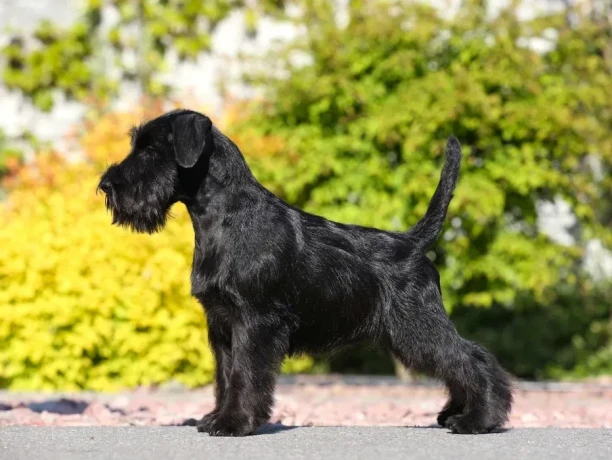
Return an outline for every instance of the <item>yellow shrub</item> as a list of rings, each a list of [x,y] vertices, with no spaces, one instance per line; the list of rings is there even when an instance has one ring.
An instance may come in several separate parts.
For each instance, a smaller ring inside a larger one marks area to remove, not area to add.
[[[125,387],[153,384],[175,379],[191,387],[209,383],[213,375],[214,361],[208,348],[205,319],[201,306],[190,295],[189,275],[193,246],[193,230],[183,205],[175,205],[174,216],[162,232],[151,236],[136,234],[110,225],[110,217],[105,211],[102,196],[96,196],[95,190],[105,155],[113,162],[124,156],[128,147],[125,134],[135,119],[134,115],[122,114],[103,120],[96,125],[108,135],[109,144],[104,144],[104,135],[94,129],[83,140],[83,147],[94,161],[86,164],[69,165],[50,153],[39,156],[38,161],[12,178],[13,188],[7,200],[0,202],[0,365],[0,386],[18,389],[74,389],[113,390]],[[308,358],[286,362],[285,371],[307,371],[312,363]]]

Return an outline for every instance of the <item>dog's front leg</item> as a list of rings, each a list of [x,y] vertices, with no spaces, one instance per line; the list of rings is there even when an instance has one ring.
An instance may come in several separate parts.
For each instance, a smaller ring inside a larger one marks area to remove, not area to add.
[[[252,433],[269,419],[274,399],[274,388],[277,374],[288,349],[288,335],[284,326],[268,318],[249,318],[248,323],[236,323],[232,329],[232,364],[229,382],[223,405],[212,419],[206,431],[212,436],[244,436]]]
[[[230,378],[232,363],[232,358],[231,327],[228,325],[216,320],[213,315],[208,315],[208,332],[209,342],[215,358],[215,405],[214,410],[207,414],[196,424],[198,431],[203,432],[208,432],[213,421],[225,403]]]

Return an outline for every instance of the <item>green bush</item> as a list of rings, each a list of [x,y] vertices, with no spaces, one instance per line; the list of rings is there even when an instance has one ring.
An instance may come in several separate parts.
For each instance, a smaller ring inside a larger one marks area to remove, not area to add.
[[[556,289],[550,303],[541,304],[526,296],[520,296],[511,308],[497,305],[489,309],[479,309],[459,307],[453,311],[452,318],[461,333],[484,344],[493,351],[500,361],[518,377],[530,379],[575,378],[612,374],[612,323],[610,319],[610,306],[612,302],[612,290],[610,285],[604,284],[593,286],[586,280],[573,287],[563,286]]]

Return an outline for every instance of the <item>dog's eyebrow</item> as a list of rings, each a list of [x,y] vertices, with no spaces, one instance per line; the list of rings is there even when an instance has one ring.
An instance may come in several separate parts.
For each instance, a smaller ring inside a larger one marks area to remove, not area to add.
[[[134,143],[134,142],[139,132],[140,126],[134,126],[129,130],[128,134],[130,138],[130,142],[133,147]]]

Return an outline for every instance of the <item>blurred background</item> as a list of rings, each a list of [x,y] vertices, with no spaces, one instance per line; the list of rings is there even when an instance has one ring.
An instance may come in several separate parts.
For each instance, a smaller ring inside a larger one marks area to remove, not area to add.
[[[105,167],[129,153],[129,127],[177,106],[205,111],[242,149],[258,180],[293,205],[338,221],[394,230],[406,229],[423,215],[439,176],[446,136],[454,133],[465,147],[462,174],[441,241],[429,254],[440,270],[446,308],[462,334],[489,347],[512,373],[523,380],[605,378],[612,372],[612,0],[457,0],[453,1],[313,0],[0,0],[0,388],[27,390],[109,390],[177,381],[190,387],[210,383],[213,370],[202,309],[189,295],[189,276],[194,234],[183,206],[176,204],[168,228],[155,236],[137,235],[113,227],[94,186]],[[293,358],[285,363],[284,372],[412,375],[400,371],[387,354],[364,346],[333,356]]]

